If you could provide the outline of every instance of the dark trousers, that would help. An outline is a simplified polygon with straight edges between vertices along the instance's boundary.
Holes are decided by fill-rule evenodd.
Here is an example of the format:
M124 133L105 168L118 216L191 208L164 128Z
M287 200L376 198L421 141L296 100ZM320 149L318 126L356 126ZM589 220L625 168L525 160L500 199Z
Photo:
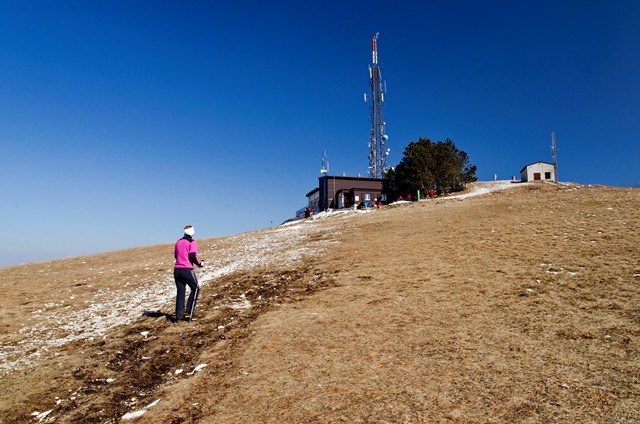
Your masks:
M184 318L184 308L186 289L187 284L190 289L190 294L187 303L187 311L191 312L194 308L197 300L197 292L198 284L193 269L187 268L174 268L174 276L177 289L176 306L176 319L180 320Z

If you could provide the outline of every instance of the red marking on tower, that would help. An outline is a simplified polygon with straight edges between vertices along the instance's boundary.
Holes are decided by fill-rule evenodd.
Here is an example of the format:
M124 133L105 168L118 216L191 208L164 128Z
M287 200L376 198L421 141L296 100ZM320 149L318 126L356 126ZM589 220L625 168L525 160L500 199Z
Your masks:
M377 42L376 37L373 37L372 40L372 59L374 64L377 64Z

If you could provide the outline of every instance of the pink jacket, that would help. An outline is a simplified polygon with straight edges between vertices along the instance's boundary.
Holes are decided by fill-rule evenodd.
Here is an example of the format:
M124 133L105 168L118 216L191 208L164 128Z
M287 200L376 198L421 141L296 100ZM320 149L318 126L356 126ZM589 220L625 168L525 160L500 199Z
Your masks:
M174 268L188 268L193 269L193 264L201 266L198 256L198 249L196 241L186 234L185 236L176 242L174 254L176 261Z

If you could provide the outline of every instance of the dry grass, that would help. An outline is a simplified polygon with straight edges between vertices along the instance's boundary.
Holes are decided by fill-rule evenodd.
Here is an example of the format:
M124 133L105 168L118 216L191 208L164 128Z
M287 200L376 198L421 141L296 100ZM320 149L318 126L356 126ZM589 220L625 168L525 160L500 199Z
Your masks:
M461 200L438 200L387 207L365 214L346 214L297 225L306 231L294 241L301 254L286 260L255 261L255 266L211 277L203 290L198 322L176 325L162 318L139 317L144 305L135 311L138 317L95 336L53 347L1 377L0 414L6 422L26 422L33 411L54 410L42 421L71 422L117 422L126 412L147 409L138 422L270 423L558 422L640 422L640 190L608 187L539 184ZM7 294L1 305L9 314L2 322L2 347L18 346L24 334L18 329L38 324L49 315L33 313L69 301L69 293L75 293L73 309L94 300L96 286L122 297L159 281L173 291L165 245L47 263L0 269L0 286ZM284 236L264 250L246 249L251 240L274 240L278 228L241 236L200 242L217 268L228 266L221 252L284 258L294 249ZM27 277L36 290L13 291L14 282ZM187 372L203 362L208 366L190 377ZM123 287L122 275L138 274ZM171 311L173 299L165 300L162 311ZM147 269L139 270L141 256Z

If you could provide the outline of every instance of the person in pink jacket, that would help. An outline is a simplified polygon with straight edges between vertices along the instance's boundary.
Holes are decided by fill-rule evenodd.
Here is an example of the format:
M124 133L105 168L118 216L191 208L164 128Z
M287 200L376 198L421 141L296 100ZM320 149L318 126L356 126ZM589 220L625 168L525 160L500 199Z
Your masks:
M175 246L174 255L176 262L174 268L174 277L177 289L176 306L176 311L175 315L176 321L192 319L196 304L199 291L199 287L193 267L194 264L202 268L202 264L198 257L198 247L196 242L193 238L196 229L189 225L184 228L184 236L176 242ZM184 310L185 302L186 286L190 287L190 294L187 303L187 315Z

